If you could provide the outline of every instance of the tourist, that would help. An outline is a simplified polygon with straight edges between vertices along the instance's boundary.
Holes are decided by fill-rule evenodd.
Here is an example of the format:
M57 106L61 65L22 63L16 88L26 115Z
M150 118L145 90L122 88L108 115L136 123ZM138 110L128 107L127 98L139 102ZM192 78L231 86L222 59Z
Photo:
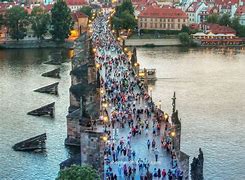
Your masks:
M158 158L159 152L157 148L155 148L154 152L156 163L158 160Z
M147 141L147 145L148 151L150 148L150 143L151 145L149 138Z
M161 169L159 168L157 172L159 180L161 177Z
M164 180L166 176L166 170L164 168L162 171L162 179Z

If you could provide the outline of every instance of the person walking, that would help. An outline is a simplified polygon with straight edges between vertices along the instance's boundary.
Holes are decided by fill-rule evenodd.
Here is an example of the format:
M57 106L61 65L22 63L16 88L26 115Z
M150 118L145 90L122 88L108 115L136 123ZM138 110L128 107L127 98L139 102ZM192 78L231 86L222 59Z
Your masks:
M152 149L154 150L155 149L155 145L156 145L155 139L153 139L152 142Z
M166 170L164 168L162 171L162 179L165 180L166 174Z
M150 144L151 144L149 139L148 138L147 143L148 151L150 148Z
M132 151L133 161L135 161L136 152L134 150Z
M158 160L158 158L159 152L157 148L155 148L154 152L156 163Z
M157 172L158 174L158 179L161 179L161 169L159 168Z

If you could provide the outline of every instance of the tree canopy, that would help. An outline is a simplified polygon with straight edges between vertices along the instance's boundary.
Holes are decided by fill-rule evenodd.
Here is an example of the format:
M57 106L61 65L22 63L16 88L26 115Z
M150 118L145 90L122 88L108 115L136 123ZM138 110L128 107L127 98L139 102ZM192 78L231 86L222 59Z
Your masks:
M56 180L98 180L100 179L99 176L98 172L96 170L89 166L82 166L72 165L72 166L63 170L60 170L60 171Z
M134 29L136 27L137 23L137 22L134 15L134 8L132 4L131 0L124 0L122 4L116 7L116 12L114 16L113 17L112 21L113 25L116 30L125 29Z
M82 9L81 7L79 11L85 14L91 18L92 16L92 7L88 6L83 6Z
M179 39L182 44L182 45L187 46L191 45L192 43L192 39L191 39L189 34L187 32L183 32L178 34Z
M7 10L6 17L6 24L9 30L9 33L12 39L16 39L17 41L24 38L26 35L26 30L27 32L26 26L28 25L27 14L23 7L17 6L15 6Z
M48 31L48 29L50 22L50 15L45 12L42 8L38 7L34 7L31 14L31 18L32 28L34 32L38 39L42 39L44 34L45 35Z
M50 31L54 40L59 40L63 41L67 38L68 38L70 34L70 30L72 29L73 23L71 15L71 12L67 5L65 1L61 0L57 0L57 2L56 2L51 10L51 31Z
M219 21L219 15L215 13L216 14L212 14L208 16L207 21L209 23L217 24Z
M218 24L225 26L230 26L231 24L230 15L226 13L224 14L223 15L219 17Z

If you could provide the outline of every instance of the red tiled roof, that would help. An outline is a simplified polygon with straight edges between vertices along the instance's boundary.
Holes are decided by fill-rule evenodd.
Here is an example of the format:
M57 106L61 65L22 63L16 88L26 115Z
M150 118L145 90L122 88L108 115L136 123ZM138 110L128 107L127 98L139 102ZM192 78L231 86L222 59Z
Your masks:
M216 5L233 5L238 4L240 0L214 0L216 1L214 1ZM241 0L244 4L245 2L245 0Z
M198 1L196 2L191 3L191 5L187 8L186 12L196 12L200 6L201 6L203 2L199 1L201 2ZM205 3L206 5L208 4L206 3Z
M51 11L51 10L53 6L53 4L49 4L47 5L43 5L43 7L47 12Z
M147 0L132 0L132 4L134 5L138 5L145 4L149 1Z
M69 6L78 5L82 5L80 6L84 5L88 5L87 1L85 0L66 0L67 5Z
M208 24L209 28L209 31L213 33L214 34L236 34L236 32L233 28L225 26L221 26L217 24Z
M0 2L0 14L4 14L8 8L15 6L17 4L14 2Z
M146 17L151 18L188 18L187 14L180 9L172 8L165 8L153 7L151 6L144 10L139 14L139 17L148 18Z
M89 17L85 14L79 11L72 13L72 17L74 21L78 21L79 18L87 18Z
M244 14L245 14L245 5L243 6L239 6L236 11L236 15L240 16Z

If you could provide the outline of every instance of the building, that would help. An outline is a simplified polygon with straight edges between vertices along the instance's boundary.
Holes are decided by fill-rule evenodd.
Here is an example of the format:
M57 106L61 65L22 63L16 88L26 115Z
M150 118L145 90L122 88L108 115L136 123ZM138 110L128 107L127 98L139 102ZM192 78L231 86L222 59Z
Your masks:
M188 25L188 18L187 14L180 9L172 8L166 8L152 7L148 7L148 8L144 10L139 14L138 19L138 27L139 29L158 30L181 30L183 25Z
M81 33L87 30L88 23L88 19L89 17L83 13L78 11L73 13L72 14L72 18L74 22L73 30L71 32L70 39L71 37L75 38L79 37Z
M66 0L67 5L70 9L73 13L74 12L80 9L84 6L88 6L88 2L85 0Z
M241 6L240 5L237 9L237 10L235 14L238 18L239 16L239 21L241 25L245 25L245 5Z
M201 13L207 11L208 7L206 4L207 3L201 2L193 2L186 10L187 16L188 14L189 22L190 23L200 23L202 19L201 18L203 14Z

